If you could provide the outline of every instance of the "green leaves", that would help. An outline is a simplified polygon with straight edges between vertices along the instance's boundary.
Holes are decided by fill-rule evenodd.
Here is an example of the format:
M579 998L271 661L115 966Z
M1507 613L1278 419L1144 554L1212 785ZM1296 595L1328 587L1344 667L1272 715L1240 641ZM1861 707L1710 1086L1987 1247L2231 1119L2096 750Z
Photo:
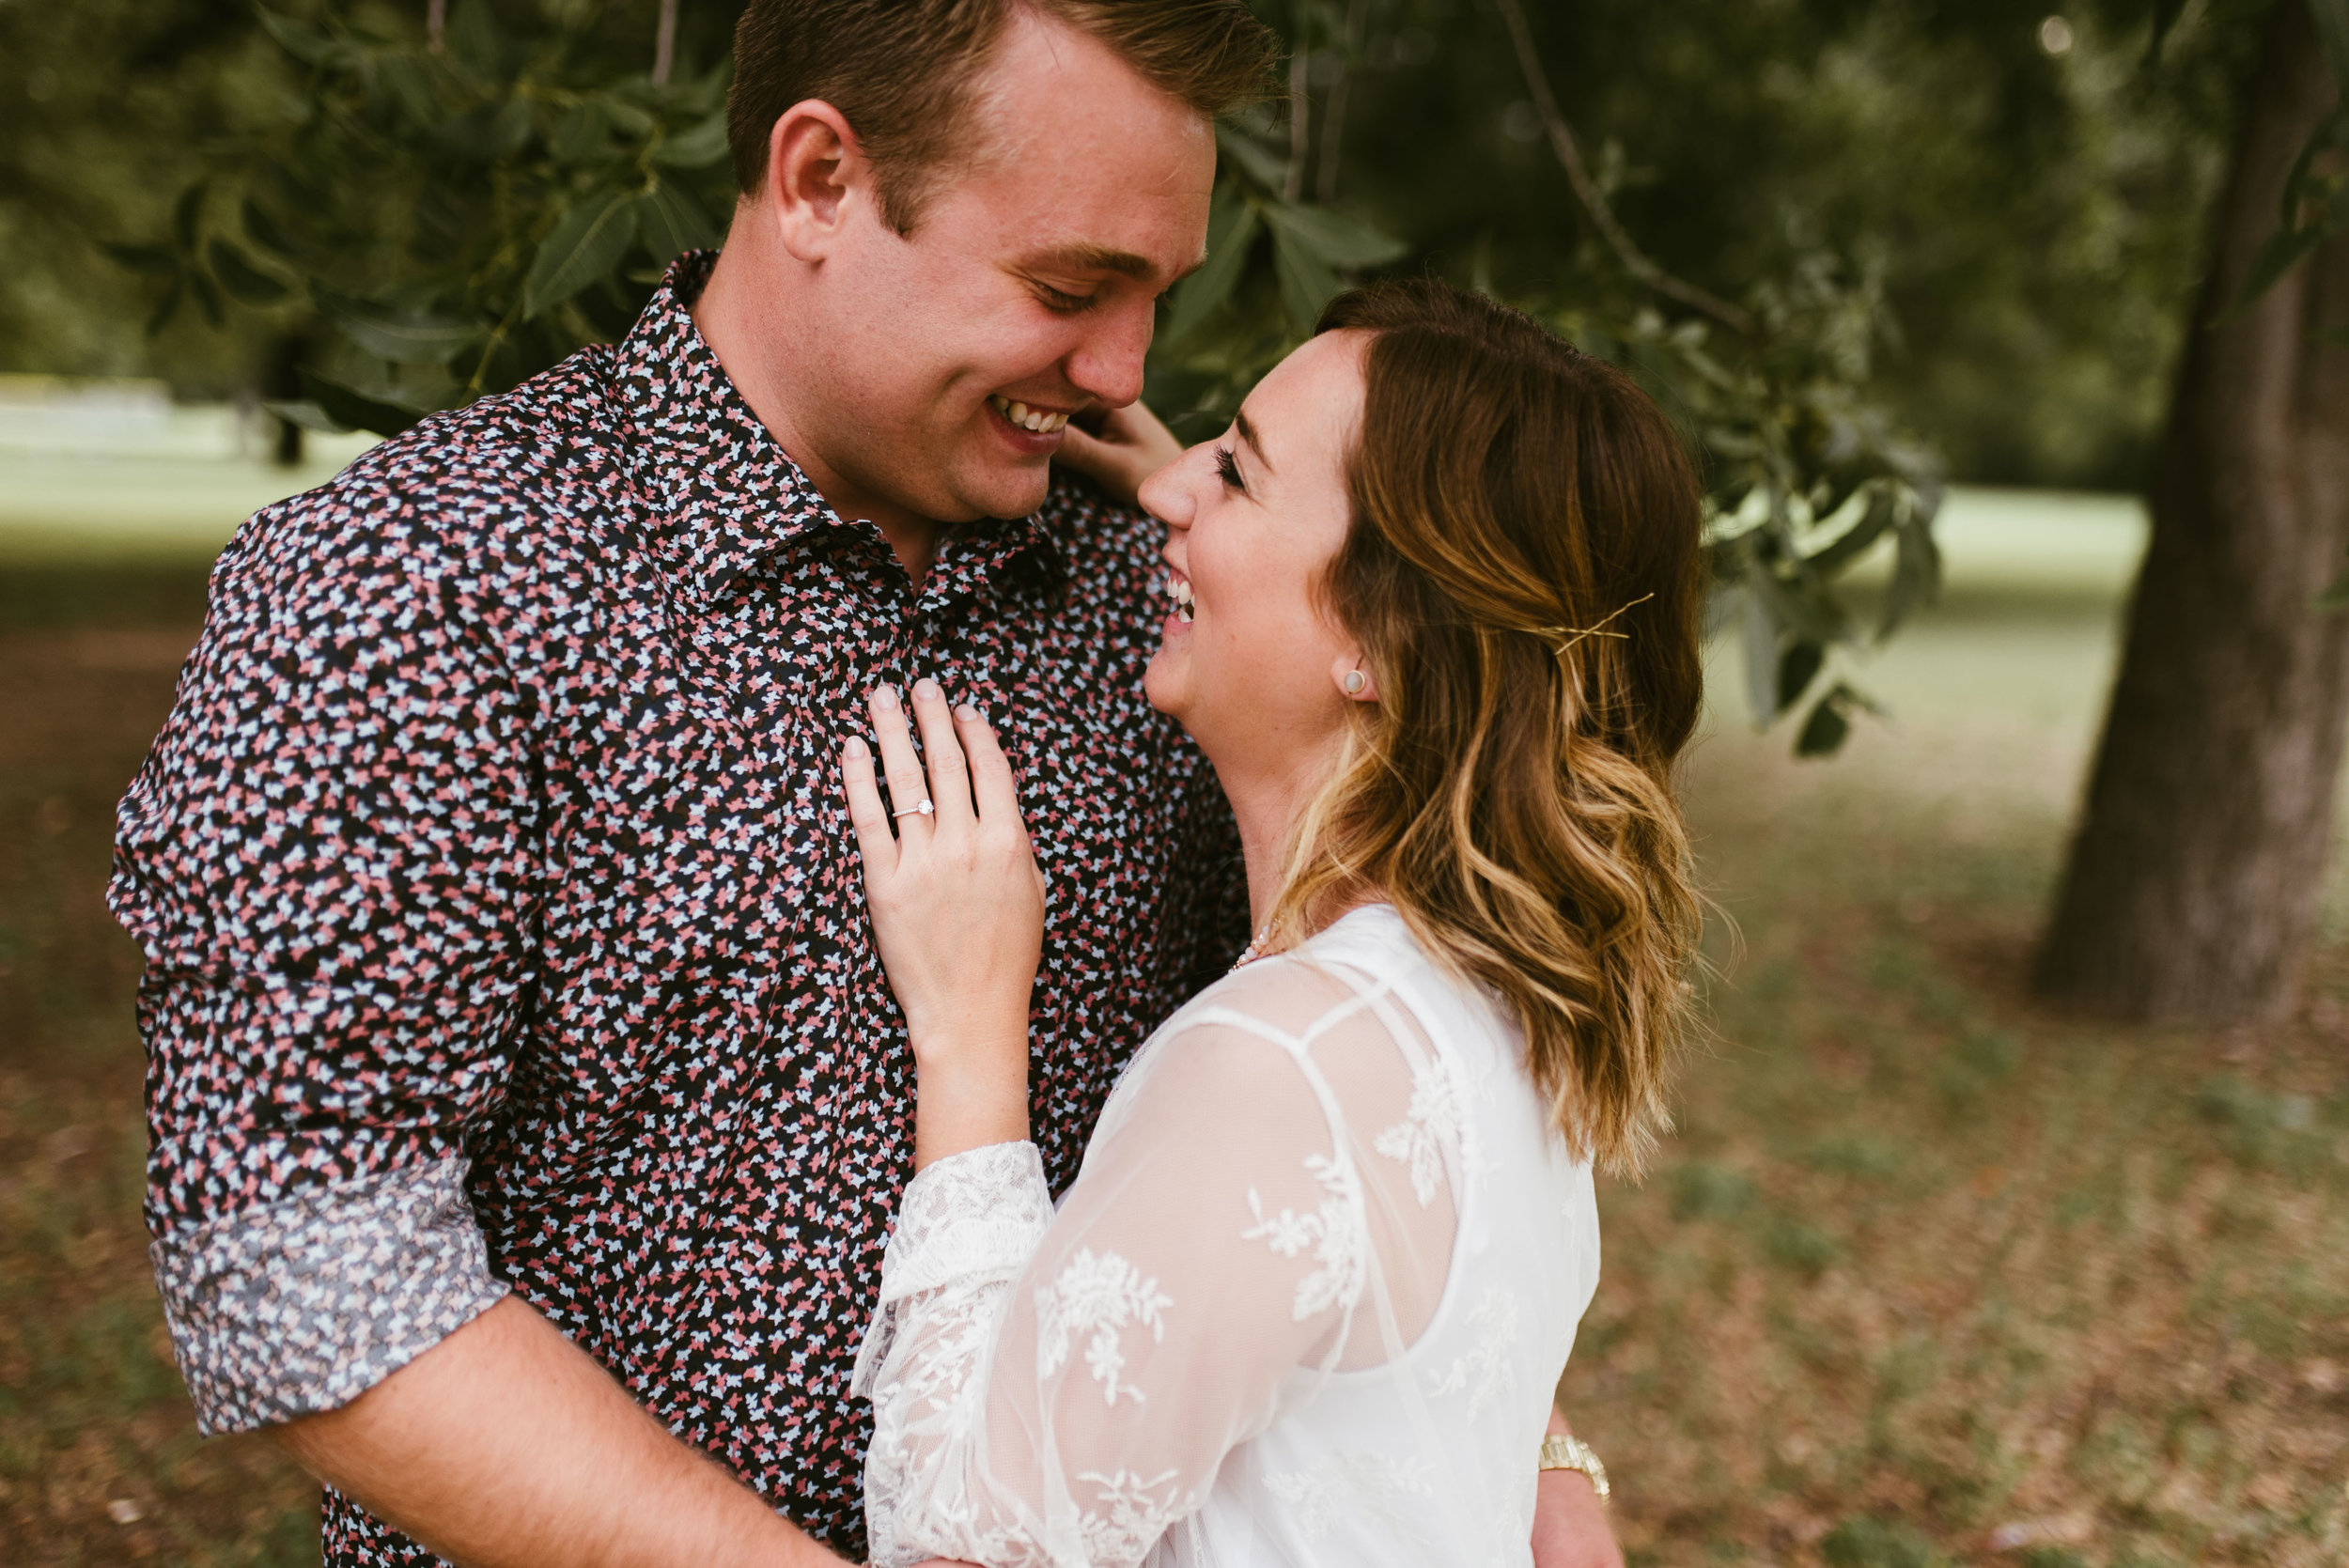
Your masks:
M539 246L523 287L522 311L525 318L536 318L616 269L637 233L640 207L630 194L614 193L566 212Z
M184 191L173 204L169 244L108 242L100 246L112 259L132 272L162 281L164 286L146 326L150 336L170 324L183 302L193 299L211 326L223 325L227 300L257 309L272 306L291 298L292 290L285 281L258 265L235 242L223 237L204 238L210 184L200 180Z
M723 237L709 218L682 188L667 180L657 180L649 192L636 199L636 222L646 251L656 262L663 266L686 251L718 246Z
M1228 179L1218 184L1211 205L1206 259L1199 269L1174 290L1169 318L1158 345L1163 349L1186 341L1193 331L1229 301L1245 269L1251 246L1262 225L1258 211L1238 181Z
M486 83L499 80L507 72L510 47L486 0L457 0L447 23L445 41L449 55L459 67L476 81Z
M177 276L180 263L172 249L160 245L108 241L99 247L115 261L132 271L151 277L169 278Z
M720 111L693 125L664 136L651 152L651 162L663 167L695 169L708 167L727 157L730 151L725 116Z
M1336 209L1275 202L1266 205L1264 216L1277 236L1331 268L1361 269L1381 266L1400 259L1409 251L1405 243Z
M1373 267L1400 258L1408 247L1359 221L1329 208L1311 208L1269 199L1261 205L1262 217L1273 235L1275 261L1283 299L1298 332L1310 333L1322 309L1341 287L1338 270Z
M366 396L354 389L305 367L298 375L311 404L341 429L364 429L385 435L395 434L413 424L418 411Z
M283 228L257 200L248 195L242 203L241 215L245 235L255 243L283 258L293 259L297 253L293 242L287 237Z
M1272 222L1274 261L1283 301L1297 335L1309 334L1324 305L1339 291L1341 285L1334 270L1278 222Z
M1357 272L1403 258L1410 248L1360 217L1335 208L1301 204L1284 199L1288 164L1264 141L1261 120L1218 125L1222 165L1210 210L1206 261L1175 290L1153 352L1148 397L1179 431L1196 432L1223 424L1254 380L1312 331L1324 306Z
M2185 10L2187 0L2154 0L2152 23L2144 64L2150 65L2158 57L2164 41Z
M1806 639L1794 642L1786 647L1780 660L1774 713L1782 713L1798 703L1823 666L1826 659L1826 648L1822 644Z
M222 136L208 182L180 194L165 234L127 237L108 254L151 285L158 330L192 305L216 320L231 310L272 311L303 340L315 386L290 415L347 427L397 430L426 411L513 385L589 342L624 333L657 277L634 253L663 266L682 250L718 244L731 195L723 116L728 67L696 68L727 27L714 13L690 13L681 24L671 81L651 83L649 27L638 48L580 8L452 0L438 50L422 37L423 8L292 7L274 0L260 26L299 66L300 91L284 115L260 117ZM334 330L306 332L309 316Z
M481 342L487 330L477 323L434 317L425 312L405 312L373 302L345 296L322 285L314 285L310 292L319 308L349 340L368 353L397 365L444 364L462 349Z
M1626 365L1700 442L1708 494L1708 550L1722 630L1734 622L1743 667L1746 700L1757 728L1797 715L1797 752L1805 756L1828 755L1847 738L1857 713L1875 709L1855 685L1838 676L1839 651L1879 642L1938 589L1940 558L1931 532L1941 493L1931 457L1900 438L1863 395L1872 369L1868 347L1884 329L1876 281L1817 254L1752 290L1760 331L1751 338L1718 332L1703 320L1672 322L1641 304L1621 315L1598 303L1558 314L1558 325L1579 347ZM1872 617L1846 607L1844 582L1856 568L1883 559L1890 545L1890 573Z
M240 249L225 240L214 239L205 251L212 274L230 297L246 305L266 306L287 300L291 291L282 280L257 268Z
M1797 756L1812 758L1828 756L1838 752L1851 734L1853 711L1859 709L1877 711L1873 704L1848 684L1839 683L1815 704L1798 732L1796 749Z
M2349 85L2349 0L2307 0L2329 70L2337 86Z

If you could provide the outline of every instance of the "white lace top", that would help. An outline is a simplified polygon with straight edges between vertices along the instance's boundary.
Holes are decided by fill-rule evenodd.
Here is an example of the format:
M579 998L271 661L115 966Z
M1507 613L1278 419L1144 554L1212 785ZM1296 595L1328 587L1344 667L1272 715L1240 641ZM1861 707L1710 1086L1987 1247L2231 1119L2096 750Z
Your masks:
M857 1364L855 1388L877 1406L864 1483L872 1562L891 1568L936 1556L1014 1565L1527 1564L1537 1456L1554 1389L1598 1273L1596 1220L1590 1168L1569 1157L1522 1064L1518 1032L1483 994L1436 971L1390 907L1351 912L1298 951L1243 968L1188 1004L1143 1047L1106 1107L1081 1172L1055 1214L1032 1144L1000 1144L935 1162L910 1182L885 1257L880 1304Z

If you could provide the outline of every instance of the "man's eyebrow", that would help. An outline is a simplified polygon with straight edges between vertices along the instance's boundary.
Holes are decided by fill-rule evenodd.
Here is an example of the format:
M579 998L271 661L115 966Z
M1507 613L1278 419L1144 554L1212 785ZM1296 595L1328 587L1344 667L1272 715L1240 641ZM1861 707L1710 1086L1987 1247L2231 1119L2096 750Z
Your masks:
M1266 454L1257 431L1244 412L1235 414L1234 425L1240 439L1248 444L1268 473L1273 472L1273 467Z
M1091 243L1077 243L1050 249L1027 257L1027 265L1037 268L1109 272L1146 282L1156 275L1157 268L1149 259L1134 253Z

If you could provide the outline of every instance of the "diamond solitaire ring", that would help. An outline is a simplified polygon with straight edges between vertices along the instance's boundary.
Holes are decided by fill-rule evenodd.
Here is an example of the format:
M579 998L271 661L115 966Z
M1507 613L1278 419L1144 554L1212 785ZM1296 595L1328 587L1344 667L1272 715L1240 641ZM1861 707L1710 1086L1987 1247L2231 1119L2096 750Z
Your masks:
M914 806L892 813L894 819L911 815L919 815L926 816L934 815L934 805L931 800L925 798Z

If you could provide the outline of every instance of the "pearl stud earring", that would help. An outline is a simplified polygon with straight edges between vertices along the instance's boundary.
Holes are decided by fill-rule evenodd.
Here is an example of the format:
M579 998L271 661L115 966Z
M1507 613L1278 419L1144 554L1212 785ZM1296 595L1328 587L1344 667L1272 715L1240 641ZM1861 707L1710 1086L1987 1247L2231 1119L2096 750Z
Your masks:
M1367 675L1358 669L1347 672L1342 682L1344 690L1348 695L1359 695L1367 686Z

